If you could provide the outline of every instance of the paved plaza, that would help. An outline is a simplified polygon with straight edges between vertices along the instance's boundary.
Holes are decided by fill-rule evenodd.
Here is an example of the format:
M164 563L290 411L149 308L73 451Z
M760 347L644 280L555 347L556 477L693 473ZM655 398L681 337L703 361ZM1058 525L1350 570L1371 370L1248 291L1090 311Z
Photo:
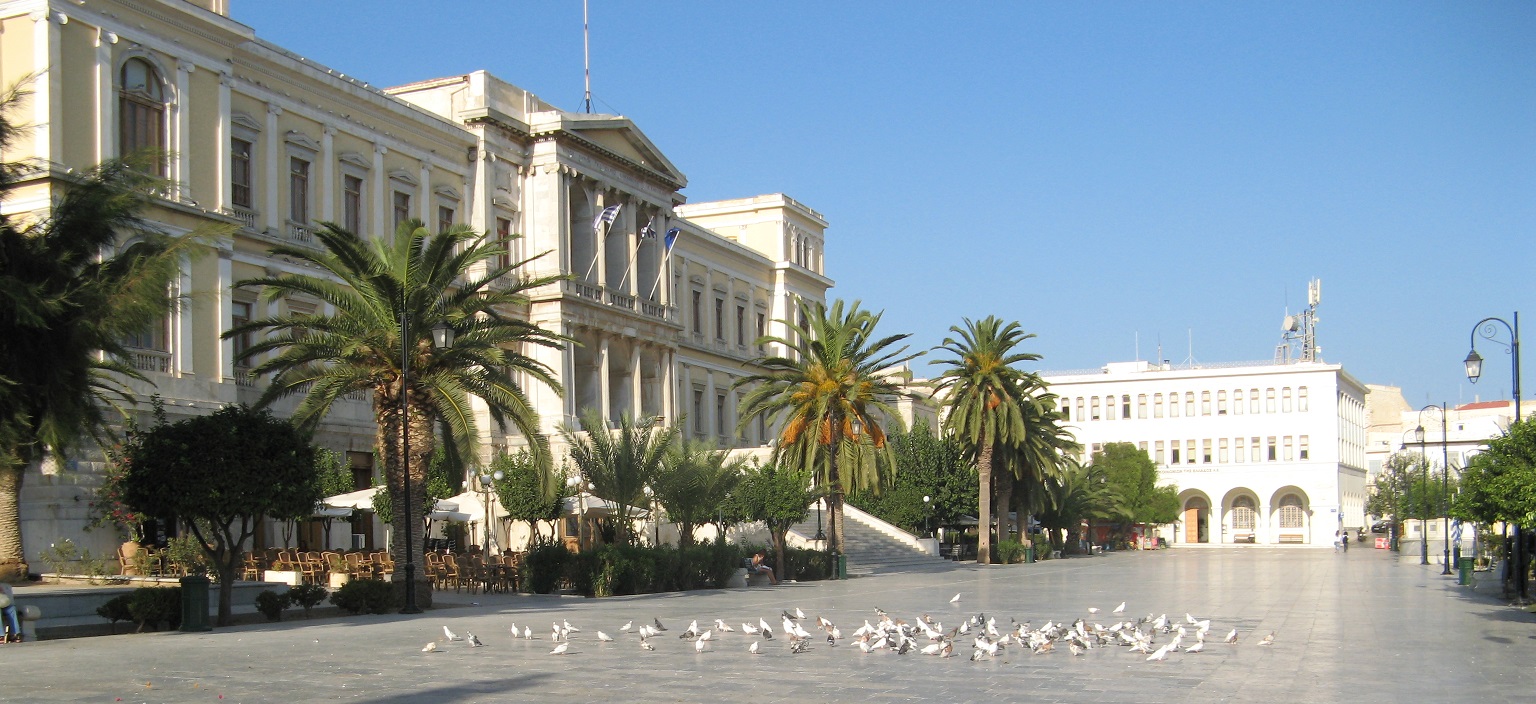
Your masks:
M3 702L394 702L611 701L726 702L792 701L1331 702L1528 702L1536 693L1536 617L1503 605L1490 585L1470 594L1433 568L1400 563L1384 552L1357 547L1342 555L1327 550L1267 548L1185 549L1050 561L1033 565L973 567L826 582L590 600L575 597L446 594L439 601L462 604L415 617L365 616L237 627L204 634L142 634L49 641L6 648ZM926 611L948 627L977 612L1041 624L1087 616L1089 606L1104 610L1089 621L1112 622L1108 611L1123 600L1129 615L1211 618L1213 636L1205 651L1153 663L1121 647L1034 655L1014 647L997 658L971 663L968 639L952 659L817 644L807 653L792 656L778 630L781 609L825 616L849 633L879 608L910 621ZM720 617L735 628L762 617L778 634L757 657L747 652L750 636L722 633L703 654L677 636L693 618L705 625ZM621 624L655 619L671 629L653 640L655 652L642 651L636 636L619 634ZM445 626L480 636L486 648L441 642L441 653L420 652ZM564 618L580 628L566 656L551 656L550 624ZM533 626L535 641L510 639L511 622ZM1233 626L1242 634L1236 647L1218 643ZM598 644L599 628L619 641ZM1273 630L1274 645L1256 645Z

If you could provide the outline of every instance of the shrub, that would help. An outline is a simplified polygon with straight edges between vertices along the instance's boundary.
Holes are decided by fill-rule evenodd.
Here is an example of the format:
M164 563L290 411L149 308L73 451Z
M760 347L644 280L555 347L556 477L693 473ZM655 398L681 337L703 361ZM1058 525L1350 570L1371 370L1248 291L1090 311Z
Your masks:
M562 544L539 545L528 552L523 563L524 570L523 581L534 593L543 594L552 593L565 575L565 564L571 555Z
M160 624L165 623L170 630L179 628L181 621L181 587L162 588L152 587L137 588L129 595L128 610L132 618L139 626L138 631L159 630Z
M62 576L68 568L70 564L81 557L77 546L69 539L63 539L42 550L39 554L40 560L49 565L56 576L56 580Z
M258 594L255 600L255 606L269 621L276 622L281 620L282 611L290 605L290 594L280 595L271 590L265 590Z
M833 563L831 554L824 551L801 548L788 548L785 552L785 559L788 564L779 572L778 576L785 579L793 579L799 581L808 581L828 579L832 576Z
M705 563L702 571L709 585L715 588L724 588L737 569L741 568L744 554L740 546L731 544L721 539L705 545L706 551L704 555Z
M128 621L133 619L129 606L132 593L125 593L111 599L95 609L98 615L109 620L115 634L115 623L119 621Z
M568 554L563 560L564 576L576 593L584 596L591 597L595 595L594 588L595 574L600 564L596 552L591 550L582 553Z
M291 587L285 596L288 601L303 608L305 612L305 618L309 617L311 609L324 601L328 593L326 587L316 584L302 584Z
M330 603L353 614L365 613L376 614L388 613L394 606L394 591L390 583L374 579L350 580L330 596Z
M1024 559L1025 551L1025 546L1022 542L1011 540L998 541L994 548L996 559L995 561L1004 564L1012 564L1020 562Z

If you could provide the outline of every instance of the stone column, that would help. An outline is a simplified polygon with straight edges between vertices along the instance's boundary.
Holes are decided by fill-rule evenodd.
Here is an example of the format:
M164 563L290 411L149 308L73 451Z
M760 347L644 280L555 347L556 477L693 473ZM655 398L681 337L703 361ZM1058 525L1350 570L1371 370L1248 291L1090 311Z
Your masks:
M602 416L606 423L610 418L610 345L608 337L604 336L600 338L597 368L599 391L599 404Z
M118 41L117 35L104 29L98 29L95 44L94 84L95 117L96 121L94 157L98 164L116 155L116 104L113 98L114 86L112 48Z
M334 137L336 130L333 126L327 125L323 127L321 143L322 147L320 177L320 220L330 222L336 221L335 209L336 183L336 170L334 150Z
M232 264L233 244L227 240L218 248L217 279L220 331L227 330L232 326L233 282ZM234 376L234 340L218 339L217 366L221 380L232 380Z
M430 232L436 233L436 226L435 211L432 197L431 174L433 167L430 162L423 160L419 170L419 177L418 196L420 203L417 209L418 217Z
M676 404L674 383L676 378L675 369L675 352L670 349L664 349L659 353L661 369L660 380L662 398L661 403L661 412L668 424L675 425L679 416Z
M174 180L174 187L179 200L187 200L192 198L190 178L191 122L190 74L196 70L195 64L183 60L176 63L176 100L174 108L174 134L171 176Z
M63 70L60 27L69 21L67 15L44 8L30 13L29 18L33 20L33 48L32 67L41 74L31 83L33 115L29 125L35 144L33 157L45 166L62 157L62 131L52 118L61 115L62 107L61 82Z
M1271 526L1271 522L1274 518L1271 514L1271 506L1267 503L1261 503L1259 516L1257 518L1257 537L1256 542L1260 544L1269 544L1275 541L1275 534Z
M262 221L264 228L271 232L281 233L284 227L283 216L279 213L281 184L280 177L287 170L281 159L281 151L282 137L279 131L279 116L284 112L282 107L269 103L267 107L266 125L264 138L266 149L266 164L263 170L265 177L264 202Z
M220 73L217 102L218 120L215 131L217 143L214 150L218 161L216 172L218 180L214 202L214 208L221 211L230 207L232 202L232 163L231 159L232 139L230 128L232 115L230 83L233 77L228 73Z
M631 417L637 419L641 418L643 406L642 399L643 387L643 379L640 367L641 351L638 339L636 339L631 346L630 363Z
M701 414L712 418L712 424L700 424L706 436L713 434L718 436L721 419L714 416L714 407L716 394L713 371L707 369L705 380L704 407Z
M385 169L384 157L388 152L388 148L381 144L375 144L374 148L372 173L370 174L371 184L372 216L366 224L364 230L371 226L377 236L382 238L390 236L393 232L391 213L391 193L388 188L388 175Z
M612 228L594 228L592 236L595 242L594 262L581 263L596 273L596 284L606 290L610 282L607 279L606 246L607 234ZM609 193L604 189L595 190L592 201L594 218L604 210L609 204ZM580 273L586 274L585 270Z

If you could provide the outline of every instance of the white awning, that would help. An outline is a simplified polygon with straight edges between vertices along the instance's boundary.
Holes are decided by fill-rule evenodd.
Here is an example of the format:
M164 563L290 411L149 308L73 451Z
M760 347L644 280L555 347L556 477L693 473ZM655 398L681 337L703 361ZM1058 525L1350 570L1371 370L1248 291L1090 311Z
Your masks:
M372 500L378 490L378 486L366 489L359 490L322 499L322 504L334 508L353 510L362 510L373 511Z

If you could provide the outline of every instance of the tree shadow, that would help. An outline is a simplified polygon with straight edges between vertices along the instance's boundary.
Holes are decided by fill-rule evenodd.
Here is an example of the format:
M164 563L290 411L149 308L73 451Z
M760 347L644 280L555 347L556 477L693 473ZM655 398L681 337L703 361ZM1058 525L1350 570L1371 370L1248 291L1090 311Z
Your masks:
M450 704L454 702L476 700L491 695L506 694L519 691L537 689L541 683L552 676L545 674L530 674L493 680L426 686L410 690L357 700L369 704L404 704L410 702L431 702L435 704Z

